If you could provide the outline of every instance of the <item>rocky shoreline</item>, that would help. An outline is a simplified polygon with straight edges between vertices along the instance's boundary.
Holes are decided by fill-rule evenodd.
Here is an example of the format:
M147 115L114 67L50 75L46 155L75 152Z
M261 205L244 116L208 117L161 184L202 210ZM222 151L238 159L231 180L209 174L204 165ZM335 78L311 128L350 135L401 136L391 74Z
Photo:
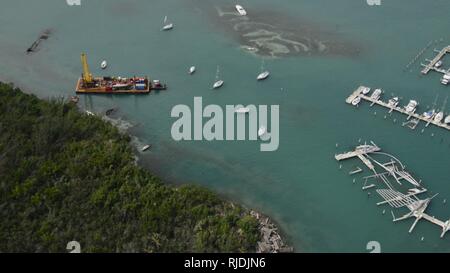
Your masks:
M258 220L259 224L259 229L262 236L262 241L257 242L256 253L287 253L294 252L293 248L285 243L282 238L279 232L278 228L270 219L270 218L252 210L250 214Z

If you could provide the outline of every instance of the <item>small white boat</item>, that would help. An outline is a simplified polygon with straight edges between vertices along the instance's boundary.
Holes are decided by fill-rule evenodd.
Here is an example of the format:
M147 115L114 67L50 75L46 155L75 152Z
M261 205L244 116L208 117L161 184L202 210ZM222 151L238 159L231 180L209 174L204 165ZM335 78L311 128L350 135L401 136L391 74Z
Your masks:
M107 61L105 60L104 59L101 63L101 67L102 69L106 69L107 65Z
M444 123L446 124L450 124L450 115L449 115L445 118Z
M439 123L443 120L444 116L444 113L442 112L440 112L436 114L434 118L434 122Z
M234 111L237 113L247 113L251 110L249 108L243 107L241 108L239 108Z
M224 82L224 81L219 78L219 75L220 71L219 66L217 66L216 79L213 85L213 89L217 89L223 86Z
M399 103L399 98L397 97L393 97L395 98L391 98L388 102L388 106L392 108L398 107L397 106Z
M366 95L371 91L371 88L367 87L364 87L362 91L363 94Z
M361 97L357 96L359 97L357 97L351 102L353 106L357 106L361 101Z
M216 81L213 85L213 89L217 89L223 86L224 82L223 80L220 80Z
M174 27L173 23L168 22L168 20L167 16L165 16L164 21L164 25L162 29L163 30L165 31L173 29L173 25Z
M405 111L408 113L413 113L416 109L416 108L418 105L417 101L413 100L410 100L408 104L405 108Z
M261 73L257 76L257 80L259 81L264 80L268 78L270 74L270 72L264 69L264 59L261 64Z
M265 135L267 131L266 127L265 126L261 126L258 130L258 136L261 137Z
M144 145L146 146L142 147L141 151L145 151L149 149L151 146L152 145Z
M189 69L189 74L191 74L191 75L196 71L196 67L195 66L191 66Z
M435 65L436 68L438 68L442 66L443 63L440 59Z
M257 79L258 81L267 79L269 77L270 73L271 72L265 71L261 73L257 76Z
M241 16L243 16L247 15L247 13L245 9L240 5L236 5L235 7L238 12Z
M379 99L382 93L382 90L380 89L375 89L371 96L372 99L377 100Z

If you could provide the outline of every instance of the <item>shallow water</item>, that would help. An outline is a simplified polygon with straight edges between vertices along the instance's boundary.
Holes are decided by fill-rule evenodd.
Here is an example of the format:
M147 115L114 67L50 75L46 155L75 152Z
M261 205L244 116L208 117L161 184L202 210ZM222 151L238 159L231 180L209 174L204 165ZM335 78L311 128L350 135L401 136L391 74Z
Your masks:
M374 192L370 198L360 188L363 174L359 175L357 185L353 185L348 172L360 163L356 161L344 162L342 170L334 159L334 153L345 151L358 144L358 140L373 140L386 151L400 158L417 177L434 193L440 193L433 201L427 212L443 220L450 218L449 205L442 205L443 199L450 199L449 174L450 132L430 127L422 133L423 123L414 132L400 125L406 119L397 113L384 119L385 110L363 104L357 109L344 104L345 98L360 84L386 89L384 98L396 95L402 98L402 104L413 98L419 101L421 112L431 105L438 93L440 106L450 91L439 83L439 74L420 76L420 61L433 56L432 49L450 44L448 32L450 2L443 0L383 1L381 7L370 7L364 1L344 0L285 0L281 1L255 0L240 1L249 13L247 22L254 22L242 28L235 26L245 19L230 15L219 16L218 11L234 11L229 1L133 0L100 0L82 1L81 7L68 7L64 1L48 0L35 1L9 0L3 2L0 11L0 79L12 81L42 97L73 96L75 83L81 72L80 53L87 52L92 73L98 75L103 73L99 67L101 60L108 59L107 75L135 75L146 74L169 83L169 90L144 96L82 96L79 105L99 114L112 107L120 108L116 116L135 125L129 130L140 139L133 143L153 143L152 151L141 155L140 162L170 182L177 183L189 182L204 185L232 199L271 215L280 225L298 251L317 252L366 252L367 241L380 241L382 251L397 252L401 251L412 252L450 251L449 235L440 240L440 229L424 221L419 223L412 234L407 233L413 219L393 224L389 207L378 207L374 204L381 199ZM249 104L280 105L280 146L277 152L261 153L258 142L241 141L229 142L174 142L169 131L175 119L169 117L172 106L179 104L193 105L193 96L203 96L203 104ZM45 29L52 29L49 39L42 42L38 52L26 56L25 51ZM256 82L255 77L260 72L261 58L276 56L266 60L265 67L271 71L271 77L265 82ZM218 64L225 86L217 91L210 90ZM415 64L405 71L405 65L432 40L432 45ZM275 45L260 40L266 35L258 29L269 30L271 39L278 35L295 43L274 39ZM170 33L160 31L165 14L176 25ZM256 54L242 49L244 45L261 47ZM197 65L197 72L190 77L186 70L192 65Z

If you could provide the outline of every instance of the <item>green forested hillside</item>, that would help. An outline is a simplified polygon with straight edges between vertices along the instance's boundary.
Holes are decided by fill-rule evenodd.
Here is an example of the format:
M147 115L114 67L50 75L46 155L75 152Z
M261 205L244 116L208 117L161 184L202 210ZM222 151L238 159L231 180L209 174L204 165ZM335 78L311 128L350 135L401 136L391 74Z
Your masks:
M73 239L81 243L82 252L223 252L253 251L260 237L257 221L241 208L219 198L208 190L194 186L173 187L164 184L157 178L134 164L133 152L128 137L120 134L116 128L97 117L81 114L74 105L57 100L48 102L26 94L5 84L0 84L0 252L66 252L66 244Z

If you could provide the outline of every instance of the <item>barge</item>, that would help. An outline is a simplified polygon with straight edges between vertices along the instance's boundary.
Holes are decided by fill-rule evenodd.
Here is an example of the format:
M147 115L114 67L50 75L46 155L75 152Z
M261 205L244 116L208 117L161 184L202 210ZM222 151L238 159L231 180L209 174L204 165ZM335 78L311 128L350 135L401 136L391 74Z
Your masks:
M86 54L82 53L81 56L81 60L83 68L83 72L81 78L79 78L75 89L77 94L148 94L152 89L157 90L166 90L166 85L157 80L151 81L147 76L135 77L111 77L107 76L101 77L93 77L88 66Z

